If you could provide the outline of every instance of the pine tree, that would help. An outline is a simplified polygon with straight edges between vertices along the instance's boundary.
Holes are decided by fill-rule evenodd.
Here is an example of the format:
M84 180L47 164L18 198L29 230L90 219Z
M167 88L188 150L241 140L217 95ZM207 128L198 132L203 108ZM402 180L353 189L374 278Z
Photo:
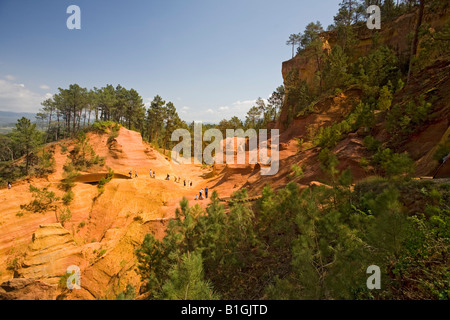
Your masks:
M219 296L214 291L211 284L204 279L204 275L202 257L199 252L187 252L181 256L180 261L172 266L168 273L169 273L169 279L164 284L162 288L161 299L177 300L218 300Z
M329 90L338 88L343 89L348 85L350 78L348 71L348 58L342 48L338 45L333 48L329 57L325 65L323 73L323 77L325 88Z
M17 121L16 126L12 131L11 138L15 146L21 150L25 155L26 166L25 167L25 174L28 176L31 159L31 155L35 148L41 144L42 140L41 134L36 128L36 124L32 124L29 119L23 117Z

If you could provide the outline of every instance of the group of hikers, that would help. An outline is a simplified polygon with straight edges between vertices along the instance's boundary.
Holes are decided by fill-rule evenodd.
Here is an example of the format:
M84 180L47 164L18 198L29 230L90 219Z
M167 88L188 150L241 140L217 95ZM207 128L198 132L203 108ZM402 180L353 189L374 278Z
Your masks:
M183 182L184 187L192 187L193 183L192 181L184 179ZM156 178L156 172L151 169L150 170L149 172L150 178ZM174 180L176 183L180 183L181 181L181 177L179 176L174 176ZM131 169L129 172L130 179L134 178L133 177L133 173ZM165 180L169 181L170 179L170 174L167 173ZM138 179L138 175L136 169L134 177Z
M184 187L192 187L192 181L184 179L183 182ZM179 183L181 182L181 177L179 176L174 176L174 182ZM169 181L170 179L170 174L167 174L165 180Z
M208 198L208 192L209 190L207 185L203 191L203 187L199 192L199 194L195 196L195 200L202 200L204 199L203 194L203 192L206 199ZM184 187L188 187L188 188L192 187L193 183L191 180L188 180L184 179L183 182ZM150 178L156 178L156 172L151 169L150 168L149 176L150 174ZM179 176L174 176L174 180L177 184L181 182L181 177ZM134 178L133 177L133 173L131 169L129 172L130 179ZM170 181L170 175L168 172L165 180ZM136 169L135 172L135 178L138 178L138 175ZM11 188L11 184L9 182L8 184L8 188Z
M149 174L150 174L150 178L156 178L156 172L151 170L151 168ZM131 180L133 178L132 174L132 170L131 171L130 169L129 174ZM138 178L138 175L136 169L135 172L135 178Z
M203 187L199 192L199 193L200 194L196 195L195 200L201 200L205 199L203 197ZM209 190L207 186L206 186L204 191L205 195L206 200L208 198L208 194Z
M132 170L130 170L129 173L130 179L134 178L132 176ZM135 172L135 178L139 177L138 176L136 169Z

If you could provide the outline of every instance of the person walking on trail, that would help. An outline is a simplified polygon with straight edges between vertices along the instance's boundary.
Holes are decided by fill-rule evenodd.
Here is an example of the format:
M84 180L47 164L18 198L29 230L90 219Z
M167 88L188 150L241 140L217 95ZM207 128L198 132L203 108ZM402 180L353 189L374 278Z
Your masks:
M207 200L208 196L208 192L209 190L207 186L206 185L205 192L205 197Z
M190 187L192 187L192 181L190 181Z
M8 189L11 189L12 185L11 186L11 182L8 182Z
M130 179L132 179L132 171L130 169L129 176L130 174Z
M152 176L152 170L150 168L150 179Z
M167 173L166 180L170 180L170 175L168 174Z
M156 175L155 174L155 170L153 173L153 177L155 180Z
M135 172L135 178L139 177L138 176L136 169Z
M186 187L186 180L184 178L184 187Z
M202 200L203 199L202 195L203 191L203 187L199 192L199 199Z

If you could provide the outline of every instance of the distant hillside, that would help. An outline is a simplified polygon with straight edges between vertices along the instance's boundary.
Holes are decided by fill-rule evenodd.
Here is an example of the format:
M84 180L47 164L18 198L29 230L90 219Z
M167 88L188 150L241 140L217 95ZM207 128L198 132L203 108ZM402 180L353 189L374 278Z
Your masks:
M22 117L25 117L29 119L33 122L34 122L36 114L34 113L19 113L3 111L0 111L0 127L8 127L13 126L16 122L16 121Z

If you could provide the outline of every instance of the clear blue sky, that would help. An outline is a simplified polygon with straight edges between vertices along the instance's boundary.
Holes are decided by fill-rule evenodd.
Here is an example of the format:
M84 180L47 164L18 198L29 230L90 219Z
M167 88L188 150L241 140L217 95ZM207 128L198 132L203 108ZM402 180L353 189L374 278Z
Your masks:
M157 94L174 103L181 117L185 120L217 121L235 115L243 117L256 98L261 97L265 99L282 83L281 68L282 62L291 58L291 48L285 44L290 34L301 32L309 22L319 20L325 28L332 23L333 15L337 12L339 0L308 1L304 0L133 0L126 1L107 0L0 0L0 111L37 112L43 99L57 92L58 87L67 88L72 82L88 88L113 84L136 89L147 103ZM73 3L81 8L81 30L69 30L66 26L67 15L66 10Z

